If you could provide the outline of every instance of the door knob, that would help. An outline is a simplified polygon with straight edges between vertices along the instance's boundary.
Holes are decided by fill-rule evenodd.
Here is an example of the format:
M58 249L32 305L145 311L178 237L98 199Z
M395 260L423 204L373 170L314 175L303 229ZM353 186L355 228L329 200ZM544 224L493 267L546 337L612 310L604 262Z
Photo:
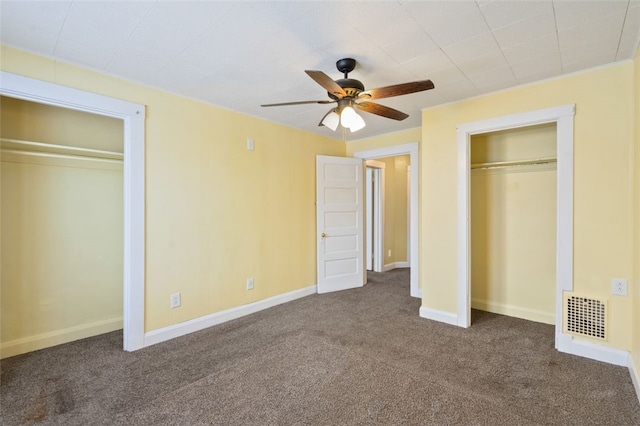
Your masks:
M327 237L327 234L323 232L321 235L322 239L323 238Z

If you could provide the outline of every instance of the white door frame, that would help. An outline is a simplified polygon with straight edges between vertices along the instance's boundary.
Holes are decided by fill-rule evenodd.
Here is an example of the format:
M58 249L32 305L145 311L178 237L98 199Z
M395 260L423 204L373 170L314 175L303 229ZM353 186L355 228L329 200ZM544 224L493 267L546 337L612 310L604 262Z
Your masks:
M373 269L373 257L374 253L373 244L373 237L374 233L373 226L373 197L372 195L374 187L373 181L374 177L373 173L374 169L367 167L365 167L365 214L365 241L364 245L365 251L365 269L368 271ZM365 274L365 284L366 282L366 272Z
M144 164L145 110L144 106L55 84L29 78L11 73L0 71L0 95L65 108L122 119L124 123L124 167L123 171L124 185L124 221L123 334L123 346L126 351L138 350L144 346L144 255L145 248L144 233L145 202L144 185Z
M411 219L411 201L412 203L411 184L412 180L411 173L411 167L410 163L407 167L407 207L407 223L410 223ZM409 226L407 228L407 258L411 259L411 230Z
M470 228L469 224L470 214L470 141L472 135L555 122L557 127L557 216L556 285L555 344L557 349L562 350L562 340L571 337L562 333L562 299L564 291L572 291L573 287L573 120L575 112L575 105L562 106L463 124L457 127L458 180L457 203L457 277L457 326L470 327Z
M385 163L374 160L367 160L364 165L368 168L375 169L373 175L374 180L373 191L372 209L373 217L373 272L383 272L384 262L384 208L385 204L384 200L385 174ZM367 191L367 196L370 194ZM370 205L367 202L366 206Z
M410 293L412 297L422 298L422 292L419 281L419 251L418 244L419 228L418 213L419 215L418 192L419 178L418 167L413 167L410 179L410 221L409 225L410 239L409 243L410 245L409 262L410 270ZM410 165L419 165L419 144L416 142L406 144L364 151L356 152L352 156L368 160L404 155L410 155Z

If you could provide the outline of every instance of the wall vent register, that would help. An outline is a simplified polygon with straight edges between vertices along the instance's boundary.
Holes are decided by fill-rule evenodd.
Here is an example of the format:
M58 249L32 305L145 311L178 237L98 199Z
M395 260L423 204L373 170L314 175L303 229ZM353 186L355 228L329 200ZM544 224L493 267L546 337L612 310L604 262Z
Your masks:
M606 300L600 300L568 293L565 297L566 316L565 317L565 331L572 334L589 337L601 340L607 340L606 314L607 306Z

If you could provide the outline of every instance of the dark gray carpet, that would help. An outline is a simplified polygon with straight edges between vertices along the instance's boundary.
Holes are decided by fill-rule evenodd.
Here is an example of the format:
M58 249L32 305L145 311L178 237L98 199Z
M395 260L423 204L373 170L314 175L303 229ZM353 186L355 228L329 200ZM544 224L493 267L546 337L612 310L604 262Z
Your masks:
M361 289L312 296L133 353L123 353L120 331L0 361L0 380L2 425L37 424L92 425L98 424L147 425L399 425L640 425L640 407L627 369L555 352L553 326L476 311L470 330L418 318L419 300L409 297L408 270L396 270L382 274L370 274L370 284Z

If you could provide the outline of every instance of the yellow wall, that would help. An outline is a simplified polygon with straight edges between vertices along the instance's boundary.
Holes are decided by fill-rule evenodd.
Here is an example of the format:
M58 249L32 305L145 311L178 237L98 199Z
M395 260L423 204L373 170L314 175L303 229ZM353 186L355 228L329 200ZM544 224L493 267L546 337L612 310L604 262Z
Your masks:
M556 157L556 124L552 123L494 132L472 136L470 155L471 164L526 160Z
M408 262L407 253L407 245L408 225L407 216L408 212L407 185L407 167L410 161L408 155L404 155L378 159L376 160L385 163L385 195L384 218L384 250L383 254L384 265L389 265L398 262Z
M628 62L513 89L423 111L420 188L421 216L421 237L420 266L424 307L455 314L457 295L456 287L457 271L456 258L457 162L456 125L465 123L561 105L575 104L574 141L574 291L609 299L609 339L607 345L626 350L631 348L631 315L632 297L612 297L610 281L612 277L629 278L633 272L633 137L635 117L633 111L633 63Z
M0 97L2 112L0 116L0 124L2 135L5 138L56 144L117 152L123 153L123 121L118 119L79 111L19 100L14 98Z
M246 116L60 62L2 46L0 68L4 71L147 105L146 136L146 331L155 329L306 286L315 283L315 249L314 168L315 155L339 155L416 141L420 142L420 257L423 306L447 312L456 312L456 124L566 104L575 103L574 240L574 290L610 299L610 338L607 344L622 349L631 349L631 304L640 312L640 303L632 297L640 292L638 249L634 252L634 221L638 222L638 172L635 195L633 161L638 170L639 139L633 105L638 103L638 61L620 64L423 111L423 127L374 138L358 140L347 144ZM636 277L629 298L610 296L610 277ZM636 315L633 343L636 365L640 364L640 343L637 338L640 321ZM169 309L169 294L182 292L182 308ZM256 139L256 151L245 151L246 137ZM255 276L255 290L245 291L245 279ZM636 222L635 247L640 246L639 227Z
M410 157L407 155L394 157L395 179L393 193L394 200L393 205L395 218L394 239L394 244L393 253L395 262L408 262L408 229L409 225L408 220L408 175L407 170L410 164Z
M315 221L315 155L345 156L345 146L342 142L279 125L56 61L3 46L1 60L2 70L87 91L146 105L146 248L145 327L148 331L316 284ZM181 292L182 307L170 310L170 293ZM255 151L246 150L247 137L255 139ZM246 290L247 277L255 278L255 290Z
M473 308L551 324L555 324L555 265L556 243L556 164L534 165L472 169L470 177L471 251L471 304ZM546 125L523 128L472 136L470 149L471 165L556 157L556 125Z
M92 160L83 160L62 164L55 162L43 164L37 159L12 154L11 159L1 162L2 188L2 234L1 339L3 357L122 328L122 273L123 269L122 208L122 166L105 169L95 168Z
M422 136L421 132L421 128L414 128L408 130L396 132L374 137L366 138L350 141L346 145L346 152L348 156L353 156L353 154L357 152L383 148L411 143L420 142Z

